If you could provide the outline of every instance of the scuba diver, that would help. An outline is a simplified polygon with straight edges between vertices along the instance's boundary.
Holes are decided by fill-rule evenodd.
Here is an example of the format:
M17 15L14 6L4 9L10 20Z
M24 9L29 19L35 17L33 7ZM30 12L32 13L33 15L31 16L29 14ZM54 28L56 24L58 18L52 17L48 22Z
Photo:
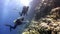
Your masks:
M29 6L23 6L23 9L21 14L20 12L18 13L22 16L23 14L24 16L27 15L27 12L29 8Z
M16 29L17 26L21 25L21 24L25 24L29 22L28 20L25 21L24 19L24 17L21 16L21 17L19 17L18 19L14 20L14 26L11 26L11 25L5 24L5 26L7 26L10 27L10 32L12 29ZM25 23L25 22L27 22Z
M6 24L5 25L10 27L10 32L12 28L13 29L16 29L17 26L22 24L24 20L24 17L21 17L17 19L13 22L15 23L14 26L13 26Z
M10 32L12 29L16 29L17 26L22 24L26 22L30 22L28 21L24 21L24 17L27 13L29 7L28 6L24 6L21 14L19 11L19 13L21 17L20 17L14 21L15 25L14 23L14 26L13 26L6 24L4 25L10 27Z

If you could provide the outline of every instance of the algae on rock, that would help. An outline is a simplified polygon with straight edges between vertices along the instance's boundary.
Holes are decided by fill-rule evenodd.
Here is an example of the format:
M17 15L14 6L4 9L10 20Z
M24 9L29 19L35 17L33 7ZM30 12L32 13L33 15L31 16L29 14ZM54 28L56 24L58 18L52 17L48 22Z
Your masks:
M51 1L47 0L50 1L45 3L46 0L44 0L44 3L43 1L40 7L41 8L36 11L37 12L34 17L34 19L32 19L30 24L29 25L22 33L23 34L58 34L56 33L60 32L60 15L59 17L60 13L60 6L55 4L54 5L55 1L55 0L54 0L54 3L53 0L49 0ZM56 1L57 4L58 2L57 1L60 1L58 0L56 0ZM51 4L51 2L52 2L52 3ZM54 6L55 5L57 6Z

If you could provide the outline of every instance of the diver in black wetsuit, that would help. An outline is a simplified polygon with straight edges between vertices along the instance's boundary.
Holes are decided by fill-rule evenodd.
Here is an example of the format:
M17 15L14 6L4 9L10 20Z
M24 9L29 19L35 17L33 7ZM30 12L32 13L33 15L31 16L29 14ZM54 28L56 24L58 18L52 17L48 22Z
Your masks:
M15 25L13 26L7 24L5 25L10 27L10 32L12 28L13 29L16 29L17 26L22 24L23 20L24 22L24 17L20 17L22 18L17 18L19 19L15 20Z
M21 14L19 11L19 13L21 17L22 18L19 18L13 22L15 23L14 26L13 26L6 24L5 25L10 27L10 32L11 30L12 29L16 29L17 26L22 24L24 21L24 17L21 16L25 16L27 13L29 7L27 6L28 7L24 6ZM27 22L26 20L25 22Z
M21 15L20 13L21 17L23 14L24 16L27 15L27 12L29 8L29 6L23 6L23 9Z

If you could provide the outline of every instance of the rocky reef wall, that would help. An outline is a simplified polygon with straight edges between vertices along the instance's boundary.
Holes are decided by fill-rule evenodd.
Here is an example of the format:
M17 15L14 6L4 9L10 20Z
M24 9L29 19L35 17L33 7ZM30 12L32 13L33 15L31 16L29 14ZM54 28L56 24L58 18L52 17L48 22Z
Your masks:
M24 34L60 34L60 0L41 0L43 1L39 4L37 4L39 5L35 7L34 12L35 10L34 16L31 21L31 22L27 28L21 33Z

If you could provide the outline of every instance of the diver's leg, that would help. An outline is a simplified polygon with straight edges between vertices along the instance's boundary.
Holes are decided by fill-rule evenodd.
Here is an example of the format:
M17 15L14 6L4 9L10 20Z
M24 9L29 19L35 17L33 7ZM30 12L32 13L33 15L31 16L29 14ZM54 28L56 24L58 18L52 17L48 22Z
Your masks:
M26 17L28 15L26 12Z
M4 25L12 28L14 27L10 25L9 25Z
M22 12L19 12L19 15L22 16Z
M13 26L9 25L4 25L10 27L10 32L12 30Z
M19 25L14 25L13 29L14 29Z

